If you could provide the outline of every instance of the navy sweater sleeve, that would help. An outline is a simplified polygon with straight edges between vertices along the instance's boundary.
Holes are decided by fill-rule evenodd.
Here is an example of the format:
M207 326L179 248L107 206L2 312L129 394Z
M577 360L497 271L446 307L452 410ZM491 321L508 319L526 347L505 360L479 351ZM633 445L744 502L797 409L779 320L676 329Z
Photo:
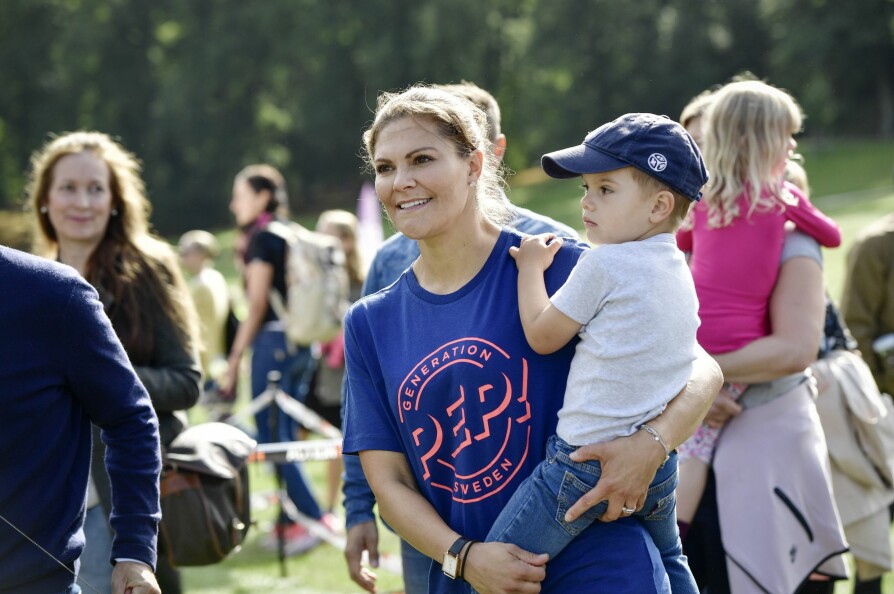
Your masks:
M110 522L116 534L112 551L113 558L131 558L155 567L157 530L160 514L158 483L161 466L157 418L148 395L133 369L92 287L79 283L74 286L69 300L60 316L59 326L60 340L56 341L58 360L64 371L65 380L93 423L101 428L102 439L106 446L105 462L112 488L112 507Z
M107 461L115 493L112 523L118 534L112 551L116 557L137 559L154 567L157 527L159 519L158 478L160 467L157 420L148 397L131 366L92 287L69 267L0 246L0 411L0 513L8 523L0 522L0 592L51 592L64 590L72 581L71 571L85 544L82 528L90 461L91 420L101 426L110 449Z

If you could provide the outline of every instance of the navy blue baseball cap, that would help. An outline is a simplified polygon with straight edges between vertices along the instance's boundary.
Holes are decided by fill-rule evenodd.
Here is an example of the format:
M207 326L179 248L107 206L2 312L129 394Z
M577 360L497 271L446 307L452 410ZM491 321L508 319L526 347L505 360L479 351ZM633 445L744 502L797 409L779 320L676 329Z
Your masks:
M698 201L701 196L701 189L708 180L708 173L699 149L691 137L681 125L667 117L646 113L629 113L603 125L588 134L582 144L542 155L542 168L552 178L567 179L586 173L599 173L632 166L653 177L693 201Z

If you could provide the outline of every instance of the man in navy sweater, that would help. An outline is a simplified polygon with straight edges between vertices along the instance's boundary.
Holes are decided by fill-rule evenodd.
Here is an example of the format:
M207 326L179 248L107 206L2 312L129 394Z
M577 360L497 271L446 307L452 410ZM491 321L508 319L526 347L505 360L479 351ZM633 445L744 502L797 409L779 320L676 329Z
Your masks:
M93 288L71 268L0 246L0 475L0 593L33 594L76 594L81 591L75 580L79 556L84 546L83 525L91 447L91 421L100 427L107 451L105 460L112 487L113 509L110 520L116 534L112 554L116 563L112 576L112 594L160 594L153 572L160 515L158 480L161 467L157 419L146 391L135 374Z

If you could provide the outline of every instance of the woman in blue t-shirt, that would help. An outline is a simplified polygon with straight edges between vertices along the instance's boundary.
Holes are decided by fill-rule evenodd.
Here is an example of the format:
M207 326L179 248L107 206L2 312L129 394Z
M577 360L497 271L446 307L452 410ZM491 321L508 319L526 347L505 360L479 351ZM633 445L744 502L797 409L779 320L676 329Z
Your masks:
M568 511L574 517L601 500L609 500L603 523L592 524L546 567L547 558L504 543L480 543L511 494L543 458L546 441L553 432L575 343L549 356L536 355L528 346L518 317L517 268L508 251L522 236L500 226L507 220L500 194L499 168L487 146L485 116L468 101L448 92L417 85L402 93L382 95L374 122L363 138L375 173L377 194L396 229L419 242L421 255L396 283L356 303L346 318L347 395L344 452L358 453L385 520L413 546L434 560L429 578L430 592L530 592L553 591L670 592L659 556L639 523L622 516L622 508L641 504L649 484L667 452L684 441L701 420L721 382L716 366L703 353L689 388L670 403L661 417L650 422L664 443L643 432L611 442L579 448L575 460L599 459L606 471L598 485ZM566 240L544 277L550 294L563 283L586 245Z

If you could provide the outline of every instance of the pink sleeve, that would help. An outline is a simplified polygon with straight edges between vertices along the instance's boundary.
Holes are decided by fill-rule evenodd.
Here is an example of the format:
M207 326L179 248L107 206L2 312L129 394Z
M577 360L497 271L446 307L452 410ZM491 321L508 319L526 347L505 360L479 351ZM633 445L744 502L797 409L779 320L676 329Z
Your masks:
M682 229L677 231L676 236L676 242L679 249L684 252L691 252L693 247L693 234L691 229L685 230Z
M816 208L798 188L786 182L786 187L798 200L798 204L793 206L787 205L785 211L785 218L793 222L799 230L810 236L823 246L829 248L838 247L841 243L841 231L836 222Z

